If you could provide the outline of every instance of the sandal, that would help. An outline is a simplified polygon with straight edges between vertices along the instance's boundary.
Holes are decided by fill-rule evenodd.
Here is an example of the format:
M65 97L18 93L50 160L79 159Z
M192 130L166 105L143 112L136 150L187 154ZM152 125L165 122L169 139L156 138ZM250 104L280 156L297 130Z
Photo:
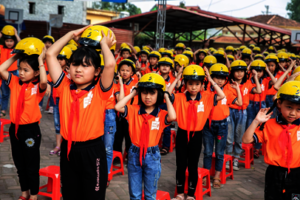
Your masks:
M30 200L28 198L30 197L26 198L22 196L21 196L17 199L26 200Z
M52 150L49 152L49 155L54 155L54 154L58 154L58 152L60 152L60 147L57 147L56 145L55 149L58 149L56 151L55 150ZM60 153L59 154L60 154Z
M6 112L1 111L0 113L0 117L5 117L6 116Z
M220 189L221 187L221 179L219 178L213 178L213 188L216 189Z
M181 195L178 195L174 198L170 199L173 200L184 200L185 198L184 199L184 194L179 194Z
M169 152L169 148L168 147L164 147L160 150L160 154L163 155L167 155Z
M254 158L259 158L260 154L259 156L259 151L260 150L256 149L254 151Z

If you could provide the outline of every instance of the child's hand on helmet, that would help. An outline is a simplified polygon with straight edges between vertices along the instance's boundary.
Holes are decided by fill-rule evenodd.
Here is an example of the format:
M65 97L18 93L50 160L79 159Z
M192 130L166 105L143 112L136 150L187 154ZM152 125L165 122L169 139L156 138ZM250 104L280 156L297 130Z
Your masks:
M116 43L116 39L114 37L113 33L110 31L108 31L107 36L105 35L103 31L102 32L102 37L103 37L101 41L100 42L101 47L103 44L108 44L106 45L110 48Z
M77 42L79 39L81 35L84 31L86 29L90 27L92 25L89 25L84 27L73 31L73 36L74 38L73 39Z

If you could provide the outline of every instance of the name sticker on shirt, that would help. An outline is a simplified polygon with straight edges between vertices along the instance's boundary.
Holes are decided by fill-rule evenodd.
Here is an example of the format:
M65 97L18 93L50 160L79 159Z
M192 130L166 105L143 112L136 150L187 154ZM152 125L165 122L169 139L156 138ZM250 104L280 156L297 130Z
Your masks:
M203 102L200 102L199 106L198 104L197 112L204 112L204 107Z
M297 131L297 141L299 141L300 139L300 131Z
M158 130L159 130L160 122L159 123L159 118L158 117L154 119L156 120L154 121L152 121L151 130L157 129Z
M31 95L37 94L37 85L38 87L37 83L31 90Z
M222 105L226 105L227 104L227 100L225 95L225 98L222 99L221 104Z
M92 91L90 91L87 96L87 97L84 98L84 100L83 105L85 109L89 104L90 106L91 101L93 97L93 95Z

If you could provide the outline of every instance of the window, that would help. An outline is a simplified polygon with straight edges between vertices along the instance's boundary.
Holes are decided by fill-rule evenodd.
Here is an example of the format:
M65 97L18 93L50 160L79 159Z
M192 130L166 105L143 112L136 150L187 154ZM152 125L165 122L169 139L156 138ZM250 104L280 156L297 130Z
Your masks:
M91 20L89 19L87 19L86 22L87 25L90 25L91 24Z
M35 14L35 2L29 2L29 14Z
M64 15L64 6L58 6L58 14Z

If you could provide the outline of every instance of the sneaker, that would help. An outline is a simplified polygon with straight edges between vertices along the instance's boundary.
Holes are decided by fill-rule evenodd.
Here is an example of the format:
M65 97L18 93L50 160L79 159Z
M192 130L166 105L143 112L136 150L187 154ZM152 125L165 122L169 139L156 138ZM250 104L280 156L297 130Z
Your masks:
M259 149L254 149L254 158L257 158L255 159L259 158Z
M49 110L48 111L44 111L46 112L44 113L53 114L53 107L49 107Z
M40 105L39 107L41 112L43 111L43 109Z
M226 169L229 170L230 168L230 162L228 162L230 161L226 162Z
M239 163L238 159L234 159L233 162L233 170L238 171L239 169Z

